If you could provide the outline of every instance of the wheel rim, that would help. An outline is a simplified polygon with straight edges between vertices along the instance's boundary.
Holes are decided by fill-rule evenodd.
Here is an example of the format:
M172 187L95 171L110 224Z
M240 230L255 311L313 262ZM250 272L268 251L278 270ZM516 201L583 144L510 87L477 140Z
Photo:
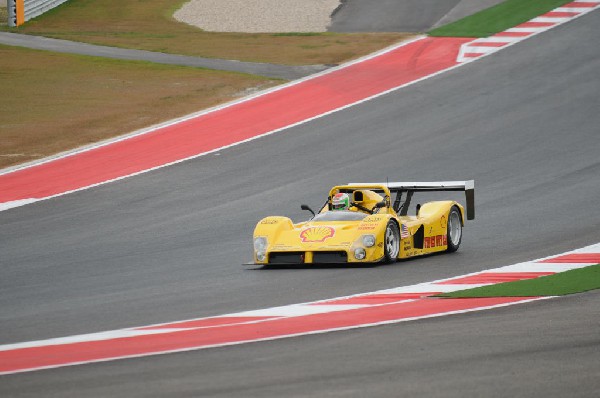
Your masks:
M453 211L450 215L449 222L449 231L451 243L455 245L459 243L461 238L462 231L460 218L457 212Z
M391 225L388 225L385 236L385 241L387 252L390 258L396 258L398 254L399 248L399 242L398 235L395 230Z

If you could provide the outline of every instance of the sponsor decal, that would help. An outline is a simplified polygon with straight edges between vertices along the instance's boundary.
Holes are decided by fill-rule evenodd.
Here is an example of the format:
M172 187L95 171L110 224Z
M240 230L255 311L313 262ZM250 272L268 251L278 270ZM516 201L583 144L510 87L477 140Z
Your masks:
M331 227L327 226L319 226L317 227L310 227L305 229L301 231L300 236L301 240L306 243L309 242L323 242L327 239L333 237L335 234L335 229Z
M438 247L447 246L447 235L436 235L438 236L425 237L424 240L424 248L434 248Z
M443 236L440 235L436 236L436 246L442 246L442 237Z
M446 217L444 216L442 216L440 222L441 227L444 229L446 229L447 223Z
M378 223L370 222L368 223L364 223L359 226L358 230L375 230L379 225Z
M260 224L265 225L271 225L279 223L279 220L275 219L265 219L261 221Z

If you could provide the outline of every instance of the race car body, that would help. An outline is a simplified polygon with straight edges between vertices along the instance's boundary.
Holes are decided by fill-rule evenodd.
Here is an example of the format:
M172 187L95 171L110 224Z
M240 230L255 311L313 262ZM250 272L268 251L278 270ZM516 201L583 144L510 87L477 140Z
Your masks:
M278 216L267 217L259 221L254 231L254 264L268 265L285 264L366 263L388 262L431 253L446 251L453 252L460 246L465 219L474 219L474 181L455 181L451 182L420 182L356 183L332 187L325 204L317 214L306 205L302 205L302 209L311 211L314 215L310 220L294 224L290 218ZM425 191L464 191L466 195L466 210L460 203L450 200L428 202L417 206L415 215L407 215L413 193ZM340 195L350 199L346 207L339 209L331 203Z

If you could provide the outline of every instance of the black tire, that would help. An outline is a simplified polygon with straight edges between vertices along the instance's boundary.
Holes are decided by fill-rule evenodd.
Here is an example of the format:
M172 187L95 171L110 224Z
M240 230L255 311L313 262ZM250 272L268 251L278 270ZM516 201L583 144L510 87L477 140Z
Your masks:
M450 211L448 215L447 224L447 252L456 252L461 244L462 238L462 218L460 210L455 206L453 206Z
M384 236L384 263L391 263L396 261L399 254L400 248L400 235L398 225L393 221L389 221L386 227L386 230Z

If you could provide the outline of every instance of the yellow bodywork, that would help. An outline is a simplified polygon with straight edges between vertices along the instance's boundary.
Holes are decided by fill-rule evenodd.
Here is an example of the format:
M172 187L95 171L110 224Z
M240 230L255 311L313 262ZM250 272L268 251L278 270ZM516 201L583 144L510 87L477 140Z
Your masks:
M384 237L387 225L391 222L396 223L400 231L405 230L400 242L397 260L447 250L447 222L449 213L453 206L459 208L464 225L464 207L455 201L441 201L429 202L422 205L417 216L399 216L393 209L390 202L390 190L384 185L353 186L334 186L329 193L329 198L339 192L351 192L354 203L358 205L349 209L363 220L319 221L320 217L335 217L338 212L330 210L326 204L314 220L294 224L290 218L278 216L266 217L258 222L254 231L254 242L258 238L265 245L254 249L254 264L278 264L277 259L285 257L287 264L290 257L295 262L307 264L324 262L355 263L375 263L384 260ZM355 250L364 248L365 257L359 260L355 255ZM374 244L369 247L364 243L372 239L366 235L374 236ZM373 215L360 208L376 209Z

